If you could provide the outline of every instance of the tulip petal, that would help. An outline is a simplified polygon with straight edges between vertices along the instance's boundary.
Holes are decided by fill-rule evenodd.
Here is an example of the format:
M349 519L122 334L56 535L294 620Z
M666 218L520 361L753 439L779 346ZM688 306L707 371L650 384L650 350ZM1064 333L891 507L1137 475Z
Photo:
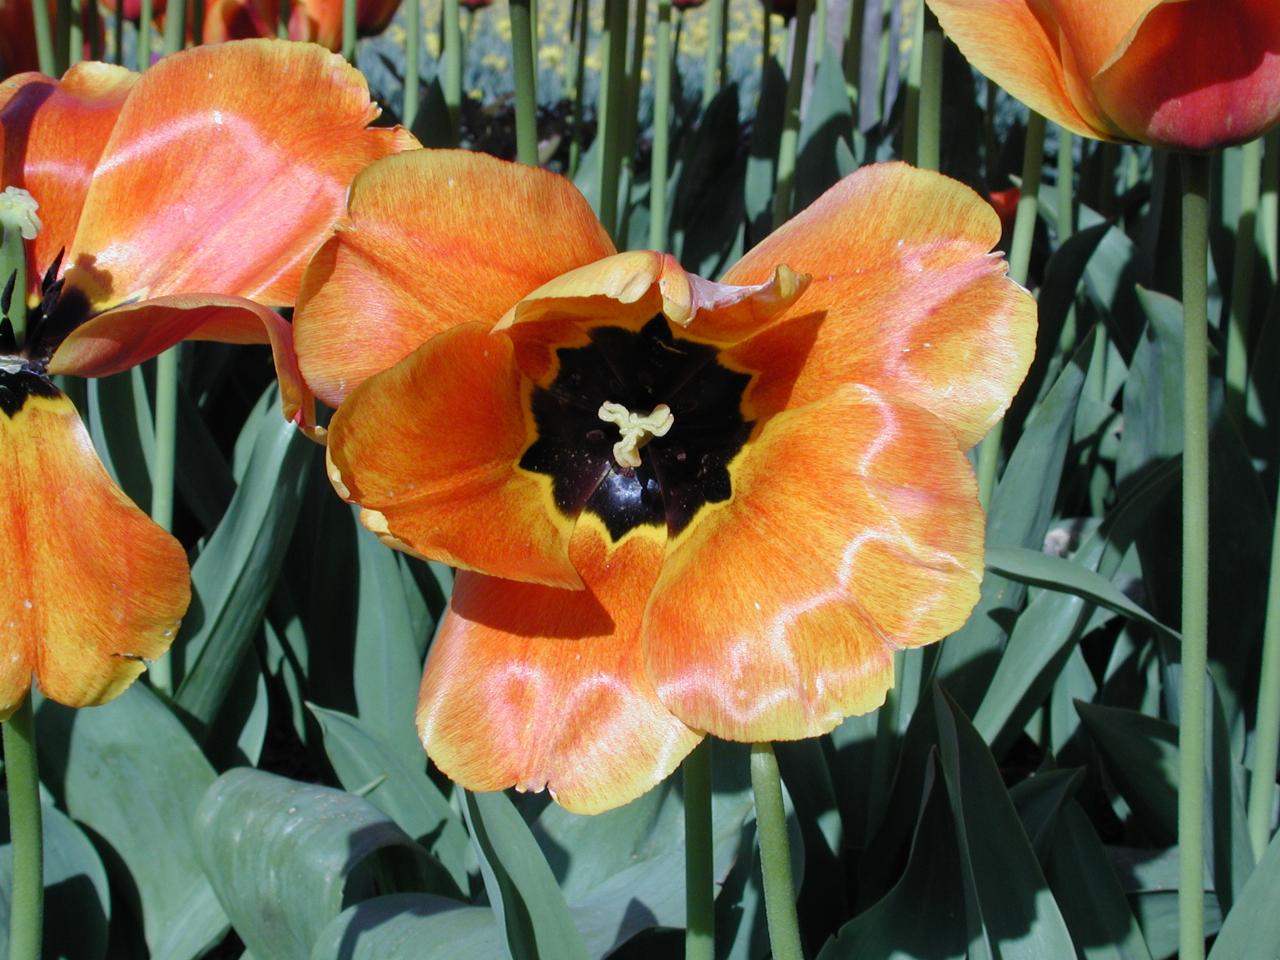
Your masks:
M0 155L3 163L0 184L26 188L38 203L42 229L29 246L27 293L36 294L40 280L57 256L70 246L93 173L121 109L138 75L120 67L102 63L85 62L71 67L60 82L32 72L0 82Z
M735 471L733 499L700 515L672 544L647 610L643 628L650 676L663 703L688 725L731 740L762 741L816 736L832 729L845 716L875 709L891 685L893 649L936 641L961 625L976 602L982 570L983 519L971 470L948 428L923 409L898 402L866 388L846 387L819 402L775 417L749 446Z
M781 261L814 276L809 288L780 322L725 352L728 362L758 374L745 399L748 419L764 418L777 410L805 405L846 383L860 383L926 408L954 429L963 447L972 446L1000 418L1025 375L1034 351L1036 308L1030 294L1007 279L1005 260L988 253L1000 236L999 219L989 205L961 183L898 163L865 168L846 178L747 254L724 278L734 284L764 278Z
M336 51L341 49L343 30L343 3L339 0L298 0L293 5L289 22L289 35L291 40L312 41ZM356 27L358 36L372 36L380 33L386 28L400 4L400 0L362 0L357 4Z
M459 575L448 612L428 657L419 700L418 726L426 751L443 772L470 790L549 789L559 803L574 813L595 813L626 803L668 776L701 737L674 718L658 700L646 676L639 636L641 612L662 561L662 540L648 535L631 536L610 550L601 526L585 520L575 533L571 553L588 589L572 592L464 573Z
M1115 134L1080 92L1087 89L1086 77L1073 72L1075 64L1065 62L1059 51L1061 39L1058 27L1044 7L1046 0L927 0L947 35L954 41L972 65L1019 100L1066 129L1094 139L1115 139Z
M342 497L364 508L360 520L393 547L491 575L571 589L582 585L567 553L574 522L555 507L550 478L519 469L518 462L533 438L527 399L528 386L515 366L511 342L480 323L466 323L439 334L394 367L364 382L340 407L330 424L328 447L331 478Z
M312 435L316 434L314 400L301 377L294 352L292 326L272 310L244 298L201 295L173 295L121 306L95 317L73 330L56 350L49 364L50 372L98 378L125 370L157 355L185 338L241 344L271 344L285 418Z
M103 703L123 691L145 668L145 661L160 657L169 646L191 595L186 555L178 542L143 514L111 480L95 454L93 445L71 402L45 381L32 375L0 372L0 461L6 465L0 504L0 539L7 547L0 571L0 719L7 718L26 694L33 672L44 695L71 707Z
M318 397L335 406L364 379L393 365L440 331L466 321L496 322L511 306L546 281L615 252L583 196L565 179L545 171L466 151L422 150L383 160L360 175L352 185L348 218L309 266L296 317L301 369Z
M271 305L293 305L305 263L342 213L349 181L370 162L415 143L403 129L365 129L378 113L362 76L341 58L315 47L274 40L247 40L191 49L162 60L144 74L122 110L90 186L69 260L93 268L100 283L91 293L96 307L169 294L210 292L249 297Z
M1148 3L1151 12L1141 19L1092 81L1099 103L1120 129L1141 142L1183 150L1208 151L1255 138L1280 121L1280 14L1274 0L1236 0L1230 3L1201 0Z

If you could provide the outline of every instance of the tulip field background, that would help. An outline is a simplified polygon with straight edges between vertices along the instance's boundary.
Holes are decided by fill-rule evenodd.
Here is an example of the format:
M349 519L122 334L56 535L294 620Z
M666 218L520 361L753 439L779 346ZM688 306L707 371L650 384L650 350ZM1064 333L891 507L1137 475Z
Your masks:
M172 698L141 680L111 704L76 711L45 700L36 709L45 823L45 957L52 959L452 960L456 958L664 958L684 955L685 857L680 773L625 807L591 817L569 814L541 794L466 794L428 764L412 727L423 660L452 589L452 570L386 549L330 488L323 450L282 419L268 350L182 344L174 532L192 559L193 600L172 651ZM1064 137L1049 124L1027 284L1039 300L1038 354L1003 427L1001 478L987 513L988 572L978 607L962 630L937 645L899 654L897 686L885 707L815 740L778 744L805 955L822 960L997 958L1004 960L1163 960L1178 952L1177 847L1182 330L1177 159L1151 149ZM1244 151L1234 146L1213 159L1209 312L1211 324L1242 310L1252 376L1236 417L1224 398L1224 329L1213 330L1209 696L1204 904L1211 960L1280 958L1280 841L1255 851L1246 810L1254 766L1255 729L1280 446L1280 305L1276 215L1280 141L1270 138L1257 216L1239 217ZM758 0L730 0L725 84L703 97L708 8L682 12L667 217L671 248L687 269L714 278L768 232L787 78L788 23L775 14L764 54ZM914 156L919 87L912 69L921 5L911 0L865 0L851 32L847 5L833 2L813 32L797 152L795 210L862 164ZM990 197L1012 230L1027 122L1027 111L945 46L940 169ZM713 744L716 957L758 960L770 955L746 746ZM538 3L539 156L598 203L596 109L600 50L588 45L579 152L572 147L576 49L569 0ZM149 365L110 378L66 383L110 474L144 510L152 498L153 374ZM513 156L515 146L507 6L464 12L463 147ZM635 149L623 165L619 248L647 248L653 113L650 67L639 72ZM361 40L356 59L389 123L403 110L404 13L381 35ZM427 146L452 142L438 77L440 4L423 3L422 103L413 130ZM6 943L12 855L0 847L0 943ZM595 38L602 4L586 0Z

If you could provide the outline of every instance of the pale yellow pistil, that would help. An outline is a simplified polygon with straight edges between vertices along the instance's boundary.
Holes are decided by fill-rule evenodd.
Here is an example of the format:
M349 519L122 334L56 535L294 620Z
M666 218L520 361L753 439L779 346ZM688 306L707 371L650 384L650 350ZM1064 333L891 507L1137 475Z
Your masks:
M641 463L639 450L653 437L665 436L674 424L674 417L669 407L664 404L657 405L648 413L643 415L631 412L620 403L604 402L598 412L599 419L617 425L623 437L613 446L613 454L616 461L622 467L637 468Z

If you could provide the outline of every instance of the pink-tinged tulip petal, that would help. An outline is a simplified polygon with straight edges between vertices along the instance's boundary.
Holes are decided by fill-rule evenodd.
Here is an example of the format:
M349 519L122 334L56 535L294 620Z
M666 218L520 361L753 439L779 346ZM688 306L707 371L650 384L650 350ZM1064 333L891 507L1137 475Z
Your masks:
M341 497L362 506L361 521L390 545L492 575L576 590L583 585L567 554L574 521L557 510L548 479L518 468L520 457L534 437L526 410L528 388L515 364L512 343L480 323L465 323L442 332L392 368L367 380L347 397L330 424L328 451L331 478Z
M289 35L291 39L318 43L334 51L341 50L343 37L343 0L297 0L292 7L289 23ZM382 33L389 24L402 0L357 0L356 11L356 36L372 36Z
M60 82L33 72L0 82L0 155L3 163L0 184L23 187L38 201L42 230L29 245L27 294L35 296L41 278L57 256L70 246L93 173L126 98L138 76L121 67L87 61L70 68Z
M296 315L298 353L304 375L318 397L335 406L364 379L395 364L435 334L460 323L478 321L496 323L511 306L540 285L576 267L611 255L615 250L583 197L568 181L549 172L463 151L423 150L403 154L372 165L352 183L348 217L309 266Z
M49 364L50 372L98 378L126 370L159 354L185 338L241 344L271 344L284 415L307 433L316 433L314 399L301 377L294 352L291 325L273 311L245 298L204 295L173 295L121 306L96 316L77 328L60 344ZM69 274L69 282L76 280L75 268Z
M596 523L582 523L575 533L570 553L588 589L569 591L460 573L449 610L429 653L420 694L418 725L427 752L444 773L470 789L549 790L565 809L590 814L626 803L668 776L701 737L674 718L659 702L646 676L639 635L641 613L662 561L662 540L642 533L613 546Z
M765 279L780 262L813 277L809 287L780 322L725 352L733 364L759 375L747 394L748 414L754 418L813 402L846 383L859 383L926 408L955 431L963 447L974 445L1003 413L1027 371L1034 349L1036 306L1030 295L1007 278L1005 260L989 253L1000 237L999 217L976 193L956 181L900 163L866 167L843 180L751 251L725 275L728 283L748 283Z
M1093 87L1102 109L1131 139L1177 149L1205 151L1255 138L1280 122L1280 4L1272 0L1183 0L1156 4L1095 77Z
M69 400L45 381L34 376L0 371L0 461L5 464L3 496L0 500L0 543L5 544L5 560L0 566L0 719L7 719L27 693L33 673L44 695L68 706L87 706L113 699L169 647L191 596L186 555L177 541L143 514L111 480L97 457L90 438Z
M96 307L169 294L217 291L276 305L293 304L305 264L341 214L349 181L370 162L411 145L413 139L401 129L366 129L377 114L362 76L342 59L318 48L272 40L249 40L192 49L164 59L142 76L121 112L91 183L69 259L96 270L101 286L90 292Z
M670 548L646 613L643 628L650 676L663 703L690 726L730 740L757 741L809 737L828 732L846 716L875 709L892 683L893 650L933 642L960 627L974 606L982 573L983 519L971 470L948 428L926 411L862 388L846 387L815 403L774 417L746 450L735 472L733 499L700 515Z

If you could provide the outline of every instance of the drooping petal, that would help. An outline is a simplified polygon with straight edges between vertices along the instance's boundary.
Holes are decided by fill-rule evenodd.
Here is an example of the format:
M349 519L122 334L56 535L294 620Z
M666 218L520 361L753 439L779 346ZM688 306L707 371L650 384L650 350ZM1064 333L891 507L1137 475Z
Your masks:
M902 164L884 164L865 168L846 178L751 251L725 275L728 283L749 283L768 276L782 262L813 276L812 284L781 321L724 353L731 362L759 375L746 396L749 417L763 417L781 409L807 404L847 382L866 384L930 410L955 430L963 447L974 445L1003 413L1025 375L1033 353L1037 310L1030 294L1007 279L1005 260L987 253L1001 236L998 216L977 194L956 181Z
M1060 52L1059 28L1044 6L1049 0L927 0L943 28L973 66L1037 112L1073 132L1096 139L1116 138L1103 117L1091 108L1088 98L1079 96L1078 90L1086 85L1087 76L1074 71L1074 64L1065 63Z
M419 700L418 726L426 751L443 772L471 790L549 789L561 805L577 814L598 812L626 803L666 777L701 738L663 708L646 676L639 635L641 612L662 561L662 542L646 534L629 537L610 551L599 523L583 520L575 533L570 553L588 589L568 591L460 573L449 609L428 657Z
M273 311L245 298L203 295L173 295L121 306L99 315L73 330L56 350L49 364L50 372L98 378L125 370L157 355L185 338L241 344L271 344L285 418L311 434L316 432L314 399L300 375L294 350L292 326Z
M983 521L971 470L948 428L926 411L863 388L847 387L822 400L774 418L748 448L734 476L734 498L707 510L672 544L644 618L648 670L662 702L690 726L731 740L762 741L816 736L830 730L846 716L875 709L891 685L893 649L933 642L962 625L976 601L982 570Z
M40 377L0 371L0 461L5 464L3 489L0 493L0 542L6 546L0 569L0 718L8 718L27 691L33 672L44 695L71 707L103 703L123 691L170 644L191 597L186 555L178 542L143 514L111 480L96 455L91 441L70 401Z
M28 293L34 295L44 274L58 254L70 247L90 180L118 116L137 75L121 67L87 61L71 67L60 82L33 72L0 82L0 138L3 170L0 174L0 187L11 185L29 190L38 203L42 228L35 240L28 243Z
M390 545L454 565L501 577L573 589L582 585L567 552L574 522L556 509L549 478L519 469L518 462L533 438L527 407L528 386L515 365L511 342L482 323L467 323L445 330L389 370L367 380L345 400L331 421L328 442L330 474L341 496L363 507L361 521Z
M392 366L438 332L465 321L496 323L511 306L542 284L570 270L615 252L583 196L568 181L549 172L466 151L422 150L390 158L372 166L352 183L348 218L310 264L296 314L300 367L317 396L335 406L366 377Z
M1149 12L1133 26L1126 39L1092 80L1100 106L1120 129L1135 140L1182 150L1207 151L1252 139L1280 122L1280 12L1274 0L1189 0L1146 2Z
M92 299L99 308L134 299L181 293L215 293L248 297L272 305L293 305L304 267L342 212L348 185L355 174L374 160L414 144L402 129L366 129L378 113L362 76L344 60L316 47L275 40L246 40L191 49L165 58L143 75L123 108L90 186L68 261L97 277Z

